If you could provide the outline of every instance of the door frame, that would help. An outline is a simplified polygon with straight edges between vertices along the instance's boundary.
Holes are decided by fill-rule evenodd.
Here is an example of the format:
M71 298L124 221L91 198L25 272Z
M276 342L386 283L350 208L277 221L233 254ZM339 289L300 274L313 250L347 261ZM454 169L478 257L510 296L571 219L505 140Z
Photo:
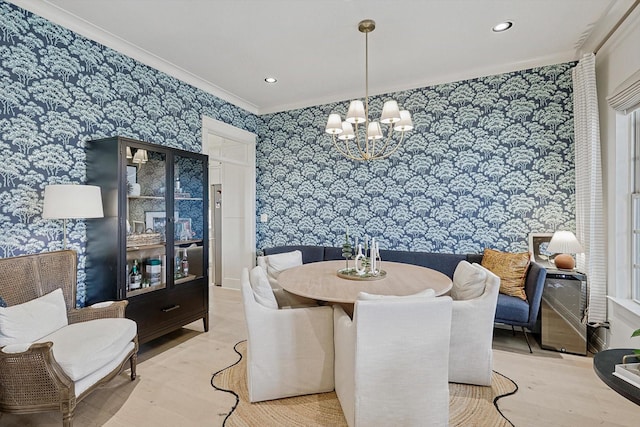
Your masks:
M244 197L245 215L245 222L244 226L248 233L247 239L245 239L243 252L250 255L247 260L248 264L247 267L250 268L255 264L256 254L256 183L255 148L257 135L253 133L233 126L207 116L202 116L202 153L207 154L207 146L209 139L209 134L246 145L248 149L248 162L244 163L209 154L209 159L217 162L226 163L230 163L247 166L248 171L250 175L247 180ZM240 289L240 277L232 277L232 284L225 286ZM225 273L224 256L221 267L223 282L225 277ZM208 166L207 173L210 173ZM210 201L210 210L212 201Z

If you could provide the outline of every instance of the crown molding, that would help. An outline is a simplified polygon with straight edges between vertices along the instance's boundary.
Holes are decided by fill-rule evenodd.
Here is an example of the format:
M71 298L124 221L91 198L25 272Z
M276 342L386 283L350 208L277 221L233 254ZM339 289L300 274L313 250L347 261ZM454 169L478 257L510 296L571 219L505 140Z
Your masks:
M635 9L640 5L640 0L621 0L623 1L611 2L608 9L604 14L597 22L583 42L577 49L581 57L587 53L592 53L597 54L600 49L607 43L609 39L615 35L620 27L624 26L630 16L634 14Z
M623 42L629 34L637 29L640 24L640 7L635 7L619 24L615 31L604 42L597 53L600 57L609 55L611 51L615 50L616 46ZM637 2L636 6L640 5L640 1Z
M471 68L459 73L449 73L434 77L427 80L417 80L405 83L387 89L383 92L370 89L369 97L371 97L428 87L443 84L474 79L478 78L524 70L575 61L580 59L577 52L573 51L568 51L560 54L534 58L506 64L502 64L498 67ZM297 103L278 105L268 108L260 108L258 114L260 115L269 114L329 104L339 102L348 102L352 99L363 98L363 91L358 92L353 92L351 96L346 97L342 94L338 97L334 95L328 95L324 97L308 100L302 103Z
M139 47L56 6L45 0L9 0L10 3L53 22L87 38L117 51L159 71L163 72L182 81L247 111L254 114L258 114L258 107L254 104L227 91L171 63Z

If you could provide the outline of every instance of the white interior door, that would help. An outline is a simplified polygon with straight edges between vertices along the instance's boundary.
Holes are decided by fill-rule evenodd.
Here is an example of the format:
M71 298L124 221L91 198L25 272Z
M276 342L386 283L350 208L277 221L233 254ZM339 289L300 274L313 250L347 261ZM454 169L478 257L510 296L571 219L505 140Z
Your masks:
M221 213L221 233L210 230L209 236L220 236L220 243L211 240L210 255L210 280L214 279L214 271L220 267L222 286L239 289L242 268L254 266L255 260L255 135L215 120L203 117L203 152L209 155L209 176L210 184L221 184L222 192L222 202L219 208L210 205L210 218L212 218L215 208ZM214 265L216 249L220 251L221 266ZM210 226L214 224L210 220ZM211 205L215 202L210 200Z

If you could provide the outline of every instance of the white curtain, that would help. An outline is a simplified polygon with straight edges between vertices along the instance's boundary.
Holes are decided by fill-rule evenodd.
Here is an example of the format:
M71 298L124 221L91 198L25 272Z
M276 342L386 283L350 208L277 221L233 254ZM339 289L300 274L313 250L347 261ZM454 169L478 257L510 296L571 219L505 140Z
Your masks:
M589 308L587 321L592 322L602 322L606 320L606 294L605 223L603 212L603 202L599 116L596 85L595 54L585 54L573 70L574 124L575 139L576 221L576 236L583 245L585 252L577 255L577 268L587 275L589 294Z

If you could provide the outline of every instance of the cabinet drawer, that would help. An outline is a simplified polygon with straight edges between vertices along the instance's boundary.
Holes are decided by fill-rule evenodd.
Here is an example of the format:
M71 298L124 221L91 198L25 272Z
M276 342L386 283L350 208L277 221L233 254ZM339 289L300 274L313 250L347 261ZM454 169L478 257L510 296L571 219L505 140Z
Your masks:
M156 335L157 330L170 330L179 328L185 324L205 315L207 310L205 287L201 284L182 286L169 290L154 292L129 299L126 316L137 322L140 340L145 341L147 336Z

